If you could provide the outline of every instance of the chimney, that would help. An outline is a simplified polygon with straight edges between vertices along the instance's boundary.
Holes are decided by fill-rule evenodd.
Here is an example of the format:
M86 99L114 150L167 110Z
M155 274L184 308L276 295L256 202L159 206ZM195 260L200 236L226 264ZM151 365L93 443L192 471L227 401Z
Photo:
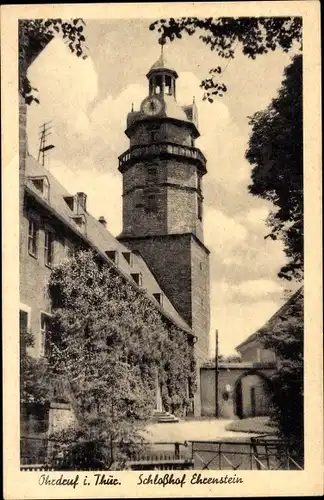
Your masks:
M107 222L104 216L100 216L98 220L106 229L107 223Z
M83 192L78 192L77 194L77 198L80 206L86 211L86 207L87 195Z

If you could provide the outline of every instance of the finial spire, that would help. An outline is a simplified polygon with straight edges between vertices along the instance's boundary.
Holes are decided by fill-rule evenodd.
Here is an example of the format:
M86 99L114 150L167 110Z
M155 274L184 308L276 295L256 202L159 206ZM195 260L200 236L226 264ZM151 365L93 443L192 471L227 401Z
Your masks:
M162 38L159 39L159 43L161 47L161 56L163 56L163 48L166 42L165 38L160 37Z
M195 96L193 96L193 105L195 102Z
M134 112L134 103L132 103L132 106L131 111Z

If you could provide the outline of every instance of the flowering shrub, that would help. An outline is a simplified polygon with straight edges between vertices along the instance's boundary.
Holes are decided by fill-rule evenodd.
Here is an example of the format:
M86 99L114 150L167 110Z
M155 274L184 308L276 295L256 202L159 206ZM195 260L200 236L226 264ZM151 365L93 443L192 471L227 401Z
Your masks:
M162 399L166 410L184 415L189 404L189 393L195 391L195 369L193 348L184 332L166 322L147 296L106 265L98 263L90 250L78 253L73 259L66 260L54 268L50 277L49 290L52 299L53 309L49 363L53 378L66 377L78 406L79 429L70 432L78 434L74 438L78 440L77 462L80 467L80 446L94 447L94 441L100 444L100 455L104 468L111 463L112 447L110 455L106 453L107 443L120 443L118 450L125 456L130 451L126 444L140 439L140 422L144 423L151 416L156 404L156 390L157 380L162 386Z

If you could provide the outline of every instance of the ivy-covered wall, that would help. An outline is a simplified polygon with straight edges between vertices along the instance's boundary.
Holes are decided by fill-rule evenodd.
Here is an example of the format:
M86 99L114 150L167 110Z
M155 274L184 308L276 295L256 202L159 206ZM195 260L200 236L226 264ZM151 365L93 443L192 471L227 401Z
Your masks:
M53 269L49 283L49 289L52 300L53 312L51 332L49 363L53 378L60 376L68 379L74 395L83 416L95 413L104 415L107 420L132 421L145 420L151 416L156 404L156 384L158 379L162 387L162 397L164 408L180 415L185 415L195 390L195 363L192 343L187 334L165 320L143 291L136 288L113 269L98 261L90 251L80 252L72 259L67 259Z

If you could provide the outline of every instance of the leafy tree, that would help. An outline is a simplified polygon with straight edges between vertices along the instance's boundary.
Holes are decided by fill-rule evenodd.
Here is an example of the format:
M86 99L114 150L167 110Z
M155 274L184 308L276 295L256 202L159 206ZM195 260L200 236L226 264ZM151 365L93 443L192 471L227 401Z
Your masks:
M24 329L22 329L20 333L20 402L22 406L32 404L40 406L47 406L52 393L52 389L47 371L48 367L46 359L42 358L38 359L30 355L29 349L34 346L34 335L30 332Z
M39 103L39 99L32 94L38 89L32 87L27 75L27 70L32 63L53 38L56 33L61 35L68 44L70 51L80 57L87 58L84 52L85 46L85 38L83 32L85 23L82 19L78 18L69 21L65 21L61 19L42 19L20 20L19 23L19 90L26 103L30 104L34 101Z
M61 466L86 468L111 467L122 467L136 447L134 443L141 442L140 428L152 415L155 405L157 377L162 385L162 390L165 407L179 414L185 413L189 404L187 385L190 379L194 391L194 377L193 348L185 334L176 328L165 324L157 310L143 292L135 288L110 268L97 262L91 252L79 252L74 259L66 260L53 269L49 284L53 307L50 364L51 378L63 377L68 380L78 408L78 426L67 430L60 437ZM90 456L93 464L88 463Z
M304 423L303 416L304 412L303 395L303 317L304 313L303 304L303 292L301 288L292 298L278 320L261 332L261 339L265 348L273 350L277 354L278 366L276 372L272 378L272 401L271 418L278 428L280 435L289 441L291 448L291 452L299 464L303 463L304 452L303 447Z
M252 172L252 183L249 187L250 193L272 202L275 207L268 218L267 223L271 230L268 236L275 240L280 237L284 243L284 249L289 262L281 268L278 276L290 280L294 278L300 280L303 276L303 129L302 96L302 56L294 56L293 62L284 70L284 79L277 96L264 111L257 112L250 120L252 131L249 142L249 146L246 157L253 167Z
M242 53L248 57L254 59L258 56L279 49L288 52L296 42L301 49L302 37L302 19L298 17L274 17L268 18L262 17L256 18L250 17L212 18L183 17L179 18L161 19L149 25L151 30L157 29L159 36L159 42L162 44L182 38L184 33L190 36L198 34L200 40L218 56L229 60L234 58L236 50L241 49ZM213 96L222 96L227 90L225 83L219 81L219 76L224 70L218 66L209 70L209 77L202 81L201 86L205 91L204 98L213 103Z

